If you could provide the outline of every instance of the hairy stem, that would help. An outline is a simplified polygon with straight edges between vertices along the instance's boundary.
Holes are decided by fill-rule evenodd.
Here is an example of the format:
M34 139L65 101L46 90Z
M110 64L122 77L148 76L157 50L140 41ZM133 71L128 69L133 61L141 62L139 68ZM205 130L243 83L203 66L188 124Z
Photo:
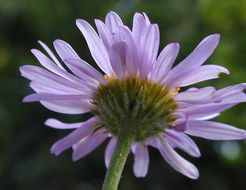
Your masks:
M131 146L134 140L134 136L127 134L123 134L125 135L119 135L119 137L113 154L111 159L109 167L107 171L102 189L103 190L117 190L118 185L126 160L131 148Z

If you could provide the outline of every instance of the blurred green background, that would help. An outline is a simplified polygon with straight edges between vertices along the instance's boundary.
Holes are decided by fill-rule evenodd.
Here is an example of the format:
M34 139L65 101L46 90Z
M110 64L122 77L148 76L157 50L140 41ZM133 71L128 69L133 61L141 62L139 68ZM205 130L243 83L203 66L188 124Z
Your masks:
M18 70L19 66L28 64L39 65L38 62L30 52L31 48L43 49L37 44L37 40L41 40L51 46L53 40L60 38L70 43L82 58L95 66L84 39L75 24L75 18L81 18L88 20L94 27L93 18L104 19L107 12L113 10L119 14L127 25L131 26L134 12L146 12L150 18L152 22L158 23L161 33L161 49L169 42L180 42L181 48L176 64L188 55L203 38L210 34L221 33L221 42L207 63L216 64L227 67L231 72L230 76L222 75L220 79L200 83L196 86L212 85L219 88L246 81L246 0L123 0L119 1L109 0L80 0L74 1L70 0L0 0L0 190L41 190L45 189L58 190L97 190L101 187L106 170L104 164L104 157L105 143L88 156L74 163L71 158L71 150L66 151L58 157L50 154L49 150L52 144L69 132L48 128L43 124L46 119L52 117L68 122L82 121L91 115L64 115L55 113L44 108L39 103L23 104L21 99L31 92L27 80L21 77ZM196 164L200 171L200 178L196 181L188 179L175 171L167 164L156 150L150 148L150 165L147 177L142 179L134 176L132 171L133 157L130 155L121 180L120 189L138 190L142 189L151 190L234 190L244 190L246 186L245 174L246 170L246 141L214 142L195 138L202 152L202 158L194 159L182 153L184 157ZM246 104L241 104L223 113L217 120L242 128L246 128Z

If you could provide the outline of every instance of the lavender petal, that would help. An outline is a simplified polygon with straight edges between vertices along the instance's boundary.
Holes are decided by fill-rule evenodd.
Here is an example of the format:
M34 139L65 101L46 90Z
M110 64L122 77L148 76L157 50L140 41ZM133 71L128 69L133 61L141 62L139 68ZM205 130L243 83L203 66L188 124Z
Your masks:
M58 120L53 118L50 118L45 121L45 125L56 129L74 129L79 128L83 123L84 125L84 122L72 123L64 123Z
M171 69L172 66L177 56L179 49L179 44L177 43L170 43L163 49L158 57L156 65L155 65L151 74L151 79L158 83L162 81L166 76Z
M182 132L177 132L173 130L169 129L167 129L168 134L166 136L167 140L173 144L177 147L188 153L190 155L194 157L200 157L201 155L199 149L193 140Z
M72 158L73 156L73 161L76 161L80 159L88 154L98 147L108 136L105 132L104 129L101 129L89 135L77 143L73 145L73 153Z
M116 145L117 139L116 137L112 137L109 142L106 149L105 154L105 164L108 169L111 159L112 156Z
M148 146L137 144L134 153L134 173L136 177L145 177L147 174L149 162L149 155L147 147Z
M173 150L173 148L167 143L169 142L164 141L159 147L160 152L165 160L177 171L188 177L192 179L196 179L199 177L199 173L197 169L194 165L183 158Z
M100 68L109 76L110 76L113 74L109 59L107 51L103 43L99 38L97 34L93 28L91 27L89 23L84 20L80 19L77 19L76 22L77 25L80 30L84 36L90 50L92 56Z
M76 143L78 142L85 137L91 133L96 127L96 123L98 122L98 118L94 117L85 122L78 128L72 132L68 135L58 141L52 146L51 151L52 154L58 155L65 150L71 147Z
M160 37L158 25L154 24L146 27L146 28L143 32L140 39L140 63L139 67L140 77L143 79L145 79L153 67L154 63L156 63L156 60L159 47L160 39Z
M166 83L168 83L174 79L178 77L182 74L199 66L203 64L212 53L217 46L219 41L220 35L218 34L213 34L215 35L211 35L202 40L198 46L194 49L192 53L181 62L175 67L170 71L166 79L165 80Z
M185 133L190 135L195 136L201 137L206 139L215 140L235 140L246 139L246 131L242 129L239 129L229 125L217 122L211 121L201 121L195 120L189 122L189 125Z
M126 68L126 62L125 58L126 52L126 43L123 41L115 41L110 49L109 54L111 64L115 74L120 80L125 76Z

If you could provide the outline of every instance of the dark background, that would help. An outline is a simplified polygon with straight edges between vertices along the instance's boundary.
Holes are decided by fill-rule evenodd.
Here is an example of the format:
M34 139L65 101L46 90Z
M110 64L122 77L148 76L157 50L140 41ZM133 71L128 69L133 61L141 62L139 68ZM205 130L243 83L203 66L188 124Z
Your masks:
M180 42L181 48L176 63L188 55L203 38L210 34L221 33L221 40L218 47L207 63L215 64L227 67L231 72L230 76L222 75L220 79L199 83L197 87L212 85L220 88L246 81L246 0L240 0L123 0L119 1L85 0L70 1L60 0L0 0L0 190L7 190L51 190L100 190L106 170L104 164L104 157L105 143L88 156L74 163L71 158L71 150L66 151L58 157L50 154L49 150L52 144L69 132L48 128L43 124L46 119L52 117L68 122L83 121L91 115L65 115L55 113L44 108L38 103L24 104L21 99L31 92L27 80L21 77L18 70L19 66L29 64L38 65L38 62L30 52L31 47L41 49L36 40L42 40L51 47L53 40L60 38L70 43L82 58L95 66L84 39L75 24L75 18L82 18L88 21L94 26L93 19L98 18L104 20L106 13L111 10L116 11L127 25L131 26L134 12L146 12L152 21L159 25L161 33L161 50L168 42ZM182 153L186 158L194 163L199 168L201 177L197 180L191 180L174 171L163 159L157 151L150 148L150 164L147 178L136 178L132 171L133 159L132 155L129 156L120 185L119 190L138 190L142 189L151 190L244 190L246 186L245 174L246 170L246 142L242 141L213 142L195 138L202 152L202 158L194 159ZM246 128L246 104L241 104L223 113L217 120L242 128Z

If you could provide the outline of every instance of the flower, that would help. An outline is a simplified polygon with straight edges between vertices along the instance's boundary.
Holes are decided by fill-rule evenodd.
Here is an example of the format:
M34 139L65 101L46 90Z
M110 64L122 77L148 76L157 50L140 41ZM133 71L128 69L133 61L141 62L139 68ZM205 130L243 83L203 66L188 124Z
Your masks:
M77 18L76 23L86 40L92 56L105 75L102 74L79 57L69 44L62 40L54 40L54 46L56 51L65 65L73 73L67 72L52 52L43 42L39 42L49 56L49 58L37 49L31 50L44 68L28 65L20 67L21 75L30 80L30 86L36 93L26 96L23 101L28 102L38 101L47 108L53 111L66 114L82 114L90 111L94 116L84 122L70 124L61 122L55 119L49 119L44 123L48 126L59 129L74 129L72 132L54 144L51 149L51 153L58 155L66 149L73 148L73 160L76 161L88 154L101 144L105 139L110 138L105 153L105 165L108 166L118 138L122 131L134 134L135 140L131 148L134 155L134 172L137 177L144 177L147 173L149 162L148 145L158 149L163 157L174 169L190 178L196 179L200 176L196 167L176 153L175 149L179 148L194 157L200 157L200 152L196 144L188 135L213 140L237 140L246 138L246 131L229 125L209 120L218 116L223 111L241 102L246 102L246 97L243 91L246 87L246 83L239 84L218 90L211 86L200 88L192 88L180 93L180 88L211 79L218 78L220 73L230 74L228 70L222 66L212 65L202 65L212 53L218 44L220 36L219 34L211 35L202 40L192 53L176 66L172 67L179 50L179 43L169 43L157 57L160 39L158 25L150 22L146 14L135 13L132 30L125 26L117 14L111 11L107 14L105 23L99 20L94 20L99 34L84 20Z

